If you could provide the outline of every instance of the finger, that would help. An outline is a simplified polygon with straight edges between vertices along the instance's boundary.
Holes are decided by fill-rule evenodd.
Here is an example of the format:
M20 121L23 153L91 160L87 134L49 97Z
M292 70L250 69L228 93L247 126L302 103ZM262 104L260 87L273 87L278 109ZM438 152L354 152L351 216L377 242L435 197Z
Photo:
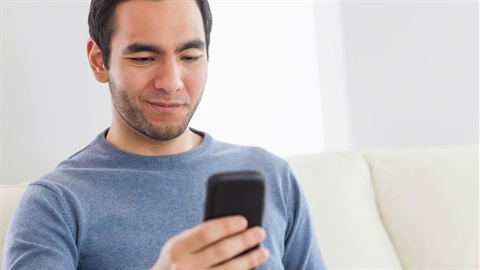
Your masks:
M209 220L191 229L184 231L175 237L175 243L172 247L172 252L180 251L183 252L192 253L202 249L222 239L245 230L248 224L246 219L241 216L230 216L221 218Z
M268 250L262 247L254 250L246 254L216 266L211 269L252 269L262 264L268 260L269 256Z
M231 259L245 251L258 245L265 239L266 235L264 230L260 227L255 227L246 231L231 237L221 240L210 246L202 250L195 254L195 258L200 259L200 265L208 265L213 266L221 263Z

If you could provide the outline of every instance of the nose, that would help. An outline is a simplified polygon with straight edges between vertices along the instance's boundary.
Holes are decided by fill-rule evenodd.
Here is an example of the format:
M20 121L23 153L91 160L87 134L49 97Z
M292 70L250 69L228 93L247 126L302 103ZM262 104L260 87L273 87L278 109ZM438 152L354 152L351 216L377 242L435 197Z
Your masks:
M164 91L170 94L175 92L183 88L183 82L181 76L181 71L179 65L174 61L164 61L157 70L155 78L153 85L155 89Z

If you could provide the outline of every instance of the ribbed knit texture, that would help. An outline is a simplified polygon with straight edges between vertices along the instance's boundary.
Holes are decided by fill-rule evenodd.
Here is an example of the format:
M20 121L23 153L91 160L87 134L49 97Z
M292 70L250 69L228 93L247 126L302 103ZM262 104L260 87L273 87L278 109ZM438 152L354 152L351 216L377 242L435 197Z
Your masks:
M62 163L55 169L31 184L26 191L18 206L10 225L5 244L4 269L148 269L155 263L165 242L173 236L202 222L207 180L214 173L237 170L258 170L265 176L267 188L264 222L267 238L263 244L270 252L270 260L256 269L323 269L323 264L311 226L307 208L296 181L285 161L260 148L237 146L216 141L208 134L200 133L205 139L200 146L188 152L167 156L142 156L124 152L110 145L105 139L104 131L88 146Z

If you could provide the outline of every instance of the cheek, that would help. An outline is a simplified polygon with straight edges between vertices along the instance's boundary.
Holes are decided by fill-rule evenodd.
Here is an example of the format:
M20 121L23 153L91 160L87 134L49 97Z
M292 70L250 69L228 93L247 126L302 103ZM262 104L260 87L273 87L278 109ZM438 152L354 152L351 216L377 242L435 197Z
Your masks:
M142 89L144 89L146 82L145 73L137 73L126 70L119 70L115 72L112 72L109 76L115 83L119 89L124 92L128 92L128 96L134 96L137 94L141 93Z
M204 68L203 66L199 68L194 70L193 70L187 74L188 75L184 77L184 81L188 86L188 87L192 93L193 94L198 96L202 94L207 80L208 70L206 66Z

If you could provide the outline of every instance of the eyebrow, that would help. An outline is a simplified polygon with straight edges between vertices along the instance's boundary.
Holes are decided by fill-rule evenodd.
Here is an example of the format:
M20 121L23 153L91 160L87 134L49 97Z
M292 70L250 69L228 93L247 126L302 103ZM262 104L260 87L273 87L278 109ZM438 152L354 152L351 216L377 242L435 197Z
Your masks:
M205 47L205 43L203 40L199 39L196 39L192 40L183 44L178 48L175 51L177 54L185 50L190 49L196 49L203 50Z
M158 54L164 54L164 50L161 48L155 45L143 43L133 43L128 46L124 49L122 51L123 54L132 54L140 52L150 52ZM199 39L195 39L180 45L175 51L176 54L188 49L196 49L203 50L205 47L205 43L203 40Z
M126 47L122 52L124 54L132 54L140 52L151 52L159 54L162 54L163 52L164 51L160 48L154 45L147 44L141 43L133 43Z

